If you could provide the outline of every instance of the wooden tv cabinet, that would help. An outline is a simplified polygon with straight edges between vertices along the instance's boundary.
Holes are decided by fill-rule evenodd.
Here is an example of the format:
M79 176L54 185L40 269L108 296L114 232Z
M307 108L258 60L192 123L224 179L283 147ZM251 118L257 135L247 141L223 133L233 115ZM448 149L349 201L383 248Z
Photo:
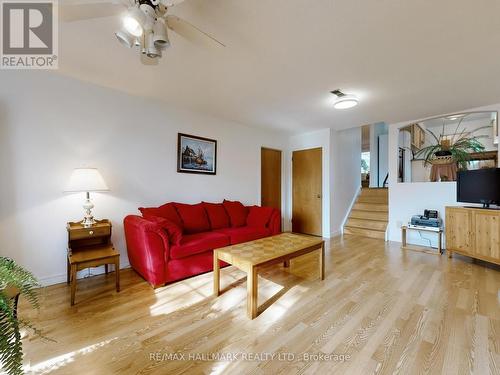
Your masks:
M492 209L485 209L469 207L446 207L446 246L450 259L453 253L457 253L474 258L482 260L500 265L500 210Z

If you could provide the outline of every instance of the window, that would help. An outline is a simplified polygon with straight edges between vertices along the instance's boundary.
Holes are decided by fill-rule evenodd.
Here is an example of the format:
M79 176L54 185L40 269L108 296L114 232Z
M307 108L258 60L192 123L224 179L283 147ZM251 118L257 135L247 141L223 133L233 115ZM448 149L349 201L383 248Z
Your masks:
M361 155L361 173L369 173L370 169L370 152L362 152Z

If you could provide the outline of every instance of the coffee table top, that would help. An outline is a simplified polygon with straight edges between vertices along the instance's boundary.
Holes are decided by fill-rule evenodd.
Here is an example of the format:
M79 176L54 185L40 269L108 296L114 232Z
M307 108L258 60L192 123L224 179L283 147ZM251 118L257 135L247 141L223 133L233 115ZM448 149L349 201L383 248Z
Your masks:
M264 238L244 243L238 244L216 249L220 259L227 261L233 264L235 261L247 263L251 265L258 265L277 258L295 253L299 251L315 247L319 247L323 242L323 238L300 234L290 233L283 233L277 235Z

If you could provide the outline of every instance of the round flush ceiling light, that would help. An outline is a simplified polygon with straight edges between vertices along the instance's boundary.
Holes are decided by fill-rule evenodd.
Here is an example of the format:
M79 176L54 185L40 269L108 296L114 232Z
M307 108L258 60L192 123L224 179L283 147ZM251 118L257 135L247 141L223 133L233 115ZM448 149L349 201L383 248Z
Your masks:
M330 92L336 96L337 96L333 104L335 109L348 109L354 107L359 104L359 100L355 95L349 94L345 94L339 90L333 90L335 91Z

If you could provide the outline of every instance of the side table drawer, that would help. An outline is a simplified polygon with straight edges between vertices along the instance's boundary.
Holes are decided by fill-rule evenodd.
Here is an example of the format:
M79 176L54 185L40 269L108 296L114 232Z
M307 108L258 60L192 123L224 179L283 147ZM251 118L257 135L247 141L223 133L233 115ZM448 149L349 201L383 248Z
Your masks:
M96 227L84 228L72 230L69 233L69 239L72 240L84 239L88 238L97 237L101 237L110 235L110 233L111 227L107 226L100 226Z

